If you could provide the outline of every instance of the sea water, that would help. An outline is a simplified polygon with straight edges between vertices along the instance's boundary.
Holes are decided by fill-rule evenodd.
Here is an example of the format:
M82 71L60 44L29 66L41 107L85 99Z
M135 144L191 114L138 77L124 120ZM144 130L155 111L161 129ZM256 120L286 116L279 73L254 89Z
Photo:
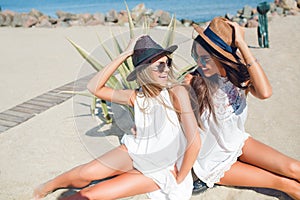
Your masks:
M259 2L263 2L263 0L145 0L141 1L137 0L127 0L126 2L130 9L141 3L144 3L147 9L158 10L163 10L175 14L177 19L188 19L200 22L208 21L217 16L223 16L227 13L235 15L237 11L247 5L255 8ZM34 8L49 16L56 17L56 11L60 10L73 13L95 13L99 12L104 14L113 9L117 11L126 10L125 4L123 0L0 0L0 5L2 10L10 10L18 12L28 12ZM271 0L266 2L272 2Z

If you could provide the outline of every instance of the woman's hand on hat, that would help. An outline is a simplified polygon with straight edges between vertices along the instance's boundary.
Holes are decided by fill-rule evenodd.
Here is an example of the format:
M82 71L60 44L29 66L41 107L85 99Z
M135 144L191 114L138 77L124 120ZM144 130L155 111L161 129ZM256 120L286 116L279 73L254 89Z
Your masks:
M123 53L125 53L129 55L132 55L134 51L134 47L136 43L136 41L141 37L146 35L144 34L142 35L140 35L131 39L130 40L127 47L125 49Z
M244 27L241 27L238 23L229 21L230 20L225 21L234 28L235 34L235 46L238 48L240 48L246 44L244 37L245 39L245 32L243 28Z

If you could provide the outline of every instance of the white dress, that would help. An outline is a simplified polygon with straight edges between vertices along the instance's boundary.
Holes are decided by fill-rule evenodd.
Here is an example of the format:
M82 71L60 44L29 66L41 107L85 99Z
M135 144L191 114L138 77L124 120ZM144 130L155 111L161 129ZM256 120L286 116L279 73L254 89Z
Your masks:
M216 120L214 120L212 115L209 116L208 112L204 112L201 117L204 124L204 132L202 129L200 132L202 144L197 160L193 167L195 173L202 181L206 183L208 187L212 187L216 183L223 177L225 172L230 169L231 165L236 162L238 157L242 154L242 150L244 143L248 138L249 134L245 132L244 126L247 114L246 96L244 90L242 90L233 85L227 78L219 77L219 87L212 97L215 111Z
M135 123L137 131L137 135L124 135L121 141L127 147L129 155L133 160L133 166L146 176L152 178L161 189L147 194L149 198L157 200L186 200L191 198L192 192L192 178L190 172L182 183L177 184L176 180L170 170L174 170L175 164L179 170L180 168L186 147L186 139L181 127L176 113L171 102L168 91L165 89L155 98L145 98L142 96L137 95L134 105Z

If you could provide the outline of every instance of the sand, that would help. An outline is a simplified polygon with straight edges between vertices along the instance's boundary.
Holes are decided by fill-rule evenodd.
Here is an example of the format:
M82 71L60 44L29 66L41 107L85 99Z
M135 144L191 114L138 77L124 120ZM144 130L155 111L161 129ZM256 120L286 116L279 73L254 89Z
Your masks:
M89 116L89 98L77 95L61 104L53 107L23 123L4 132L0 133L0 189L0 199L13 200L21 200L30 199L34 188L39 184L75 166L85 163L119 144L119 138L122 133L120 129L106 125L101 121ZM108 26L95 26L93 27L79 27L48 29L38 28L25 29L21 28L0 28L0 61L1 97L0 112L4 111L27 100L63 85L76 80L92 71L66 39L70 38L89 52L95 51L99 43L97 33L103 38L110 38L111 34ZM300 59L299 55L300 49L300 16L273 17L269 24L270 49L259 49L257 42L256 29L246 29L246 39L254 54L265 69L273 87L273 96L269 99L262 101L249 97L249 111L246 129L255 138L300 161L300 125L299 121L300 115L299 98L300 72L299 67ZM235 188L218 186L203 193L192 197L192 199L204 199L209 200L224 199L289 199L283 194L273 190L250 188ZM187 38L191 37L192 29L179 27L176 30ZM55 199L69 191L59 190L44 199ZM129 27L111 27L112 31L127 32ZM129 199L145 199L146 195L140 195Z

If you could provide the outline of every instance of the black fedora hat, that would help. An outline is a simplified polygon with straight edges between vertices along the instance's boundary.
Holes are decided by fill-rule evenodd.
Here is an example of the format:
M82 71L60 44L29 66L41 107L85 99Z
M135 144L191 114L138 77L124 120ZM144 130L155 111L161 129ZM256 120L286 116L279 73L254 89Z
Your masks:
M152 39L149 35L145 35L145 36L140 37L137 41L134 47L134 52L132 56L132 61L135 68L127 77L126 80L128 81L132 81L136 79L136 75L137 71L143 69L148 66L153 59L157 59L166 55L169 55L173 53L178 47L177 45L173 45L169 47L164 49L158 44L154 41Z

